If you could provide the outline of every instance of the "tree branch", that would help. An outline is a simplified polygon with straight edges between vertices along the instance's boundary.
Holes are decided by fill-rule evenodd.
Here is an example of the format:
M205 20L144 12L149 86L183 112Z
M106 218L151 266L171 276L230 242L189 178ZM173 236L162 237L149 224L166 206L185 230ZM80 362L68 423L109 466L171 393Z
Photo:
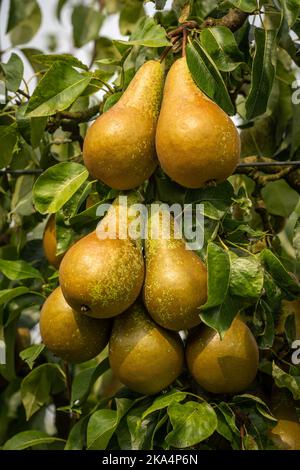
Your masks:
M238 9L230 9L226 15L219 19L214 18L210 17L205 20L200 26L200 30L208 27L217 26L224 26L228 28L233 32L239 29L244 23L248 17L248 13L242 11Z

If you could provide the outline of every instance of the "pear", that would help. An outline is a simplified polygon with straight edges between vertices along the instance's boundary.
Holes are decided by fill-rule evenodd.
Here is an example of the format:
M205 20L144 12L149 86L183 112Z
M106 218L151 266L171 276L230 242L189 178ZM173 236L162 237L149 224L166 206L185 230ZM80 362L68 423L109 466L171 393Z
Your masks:
M119 235L119 217L127 223L127 210L126 206L119 205L117 200L108 213L102 220L97 230L82 238L71 247L65 255L61 263L59 273L60 284L64 297L71 307L75 310L96 318L110 318L123 312L136 300L142 288L144 277L144 262L140 243L129 238L125 229L123 239ZM112 208L116 213L116 233L112 232L114 238L102 238L106 231L110 236L110 228L114 226L115 218Z
M162 67L159 62L151 60L145 63L139 70L118 102L111 108L97 119L89 129L85 138L83 152L84 162L92 177L100 180L115 189L131 189L141 185L155 170L157 163L155 148L155 131L161 100L164 76Z
M224 180L232 174L239 160L240 152L240 140L239 135L232 121L222 109L205 95L195 84L189 71L185 58L180 58L173 64L167 76L163 96L163 100L156 132L156 146L158 158L162 168L166 174L176 182L188 188L195 188L200 187L211 181L219 182Z
M269 434L269 436L279 450L300 450L300 426L299 422L285 419L279 419L274 427Z
M147 394L155 394L169 386L178 376L182 372L184 358L183 347L180 337L177 333L167 331L155 324L148 315L141 303L135 303L132 307L115 319L109 344L109 359L111 368L113 372L120 381L129 388L140 393Z
M184 240L175 238L174 219L170 216L170 236L166 233L168 222L168 217L163 217L167 214L162 208L148 218L148 236L145 242L146 262L146 274L143 292L145 306L151 316L157 323L165 328L178 331L192 328L200 323L200 307L207 301L207 270L200 258L193 251L187 250Z
M55 216L56 215L52 214L49 219L46 225L43 236L43 247L44 253L49 263L50 264L57 269L58 269L61 261L63 257L63 254L59 255L56 254L57 246L56 229Z
M99 354L104 348L108 342L111 325L110 320L97 320L86 316L73 310L67 303L64 298L59 286L50 295L47 299L42 308L40 319L40 330L43 342L49 350L64 360L73 363L80 363L88 360Z
M213 393L237 393L246 389L254 379L257 373L259 356L257 344L252 333L245 323L240 318L236 317L221 341L218 333L214 330L205 325L197 326L189 335L187 341L186 357L189 370L196 381L203 389Z

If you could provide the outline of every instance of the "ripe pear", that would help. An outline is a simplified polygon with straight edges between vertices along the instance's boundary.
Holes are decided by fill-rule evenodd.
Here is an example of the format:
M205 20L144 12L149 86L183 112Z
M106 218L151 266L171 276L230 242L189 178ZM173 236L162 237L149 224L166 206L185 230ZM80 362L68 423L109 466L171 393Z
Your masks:
M224 180L232 174L239 160L240 154L240 139L237 130L229 116L216 104L211 100L196 86L190 73L185 58L180 58L173 64L167 76L163 97L162 105L156 131L156 146L158 158L162 168L166 174L176 182L188 188L195 188L203 186L208 182L213 181L219 182Z
M60 287L57 287L50 295L47 299L42 308L40 318L40 330L43 342L49 350L66 361L73 363L79 363L84 362L98 355L104 348L108 342L111 325L110 320L97 320L81 314L73 310L65 300Z
M141 303L135 303L131 308L115 319L109 344L109 359L111 368L113 372L120 381L129 388L140 393L147 394L155 394L169 386L178 376L182 372L184 358L183 347L180 337L177 333L167 331L154 323L145 310Z
M143 292L145 305L149 313L156 323L165 328L178 331L192 328L200 323L200 306L206 302L207 296L207 270L200 258L192 251L187 249L184 240L175 238L174 219L165 217L166 211L160 210L150 216L148 220L148 236L145 242L146 260L146 274ZM170 236L166 233L170 221Z
M63 257L63 254L59 255L56 255L57 246L56 229L55 216L56 215L52 214L49 219L47 223L44 231L43 240L43 247L45 255L49 263L50 264L57 269L58 269L61 261Z
M217 332L205 325L195 328L188 337L187 342L186 357L189 370L196 381L203 389L213 393L237 393L246 389L254 379L257 373L259 357L258 346L252 333L245 323L237 317L233 322L231 326L226 332L222 341Z
M279 419L274 427L269 434L270 437L278 449L283 450L300 450L300 426L299 422L285 419Z
M163 82L163 69L159 62L151 60L145 63L139 70L118 102L111 108L97 119L89 129L85 138L83 152L84 162L92 177L100 180L115 189L131 189L141 185L155 170L157 163L155 148L155 131L161 101Z
M136 241L130 239L125 229L125 238L119 238L119 231L114 234L115 238L99 238L100 234L106 232L110 235L110 225L114 225L114 219L111 209L101 222L100 228L81 239L70 248L64 257L60 266L59 275L61 289L66 300L73 309L96 318L110 318L123 312L135 301L141 291L144 279L144 262L140 244ZM126 215L126 207L119 206L117 201L112 207L116 210L117 218L125 216L124 224L127 220ZM118 219L115 224L118 228ZM101 226L105 227L102 232Z

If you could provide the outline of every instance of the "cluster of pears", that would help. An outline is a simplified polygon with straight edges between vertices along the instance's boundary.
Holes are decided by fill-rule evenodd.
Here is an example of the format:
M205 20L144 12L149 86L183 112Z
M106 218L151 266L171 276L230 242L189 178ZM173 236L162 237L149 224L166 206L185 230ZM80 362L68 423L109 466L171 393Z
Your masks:
M112 371L120 382L135 391L146 394L154 394L166 388L180 375L186 363L191 374L204 390L214 393L233 393L246 389L255 377L258 365L258 348L252 333L243 321L237 316L221 342L218 333L200 322L200 309L207 299L207 273L205 265L193 251L187 250L184 240L176 236L174 218L163 217L165 209L161 205L156 212L151 212L147 221L147 234L144 251L140 239L134 239L126 229L126 236L121 236L122 222L131 223L134 217L130 215L130 207L137 202L137 193L130 193L127 198L117 198L95 231L82 238L70 247L60 263L59 274L60 285L48 298L43 306L40 319L41 336L48 349L66 361L76 363L85 361L98 355L109 342L109 359ZM98 236L110 230L113 223L115 238ZM185 347L179 331L188 331Z
M164 172L177 183L189 188L197 188L213 181L218 182L224 180L233 173L240 156L240 140L239 135L232 121L222 109L205 95L195 84L191 75L185 57L175 61L167 75L165 86L163 67L158 61L147 61L138 71L119 101L105 113L99 117L89 129L85 138L83 152L84 162L92 177L100 180L115 189L126 190L136 188L151 176L159 162Z

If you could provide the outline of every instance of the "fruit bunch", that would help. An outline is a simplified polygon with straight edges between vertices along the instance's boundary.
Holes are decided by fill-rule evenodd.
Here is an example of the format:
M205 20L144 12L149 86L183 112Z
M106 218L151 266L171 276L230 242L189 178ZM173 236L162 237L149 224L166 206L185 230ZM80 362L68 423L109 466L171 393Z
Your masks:
M257 374L259 354L255 338L240 316L236 317L221 340L216 331L201 323L200 312L207 299L207 273L205 265L197 254L187 249L184 240L175 237L175 221L171 220L170 237L166 239L163 212L162 208L147 220L147 236L143 247L141 241L131 238L129 232L123 238L117 230L115 238L99 237L98 229L76 242L61 259L56 257L55 221L51 218L46 229L44 243L46 255L50 263L59 268L60 286L49 297L42 308L40 326L42 338L48 349L66 361L77 363L96 357L109 342L109 358L111 369L120 382L135 391L145 394L155 394L169 386L186 367L193 378L205 391L217 394L242 392L251 384ZM232 174L238 162L240 151L239 135L231 119L213 102L198 89L189 72L185 57L174 62L167 76L162 100L163 76L162 65L156 61L146 62L140 69L117 104L99 117L89 129L85 138L83 154L85 164L92 176L117 190L131 190L140 186L150 177L159 162L162 169L174 181L188 188L196 188L212 182L222 181ZM119 220L128 221L128 209L117 198L99 226L104 232L113 220L120 229ZM129 205L137 202L137 191L128 194ZM157 236L152 237L152 228Z

